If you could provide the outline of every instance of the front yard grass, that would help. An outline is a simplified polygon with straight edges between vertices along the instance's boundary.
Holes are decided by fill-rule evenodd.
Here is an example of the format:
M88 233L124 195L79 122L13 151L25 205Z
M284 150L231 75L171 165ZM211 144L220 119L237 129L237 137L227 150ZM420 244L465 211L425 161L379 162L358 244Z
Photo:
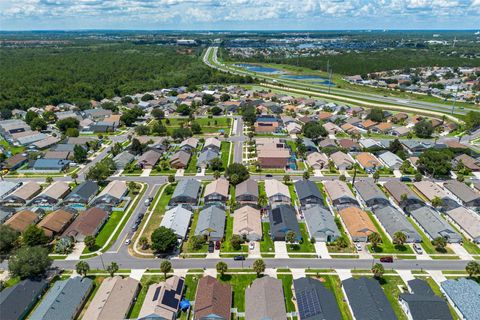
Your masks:
M447 245L446 250L445 252L439 251L433 246L430 240L424 232L419 228L415 222L411 217L407 216L407 218L409 221L421 236L422 238L422 242L421 244L423 248L427 254L444 254L449 253L447 254L452 254L454 253ZM449 258L445 257L443 257L447 259Z
M218 274L217 278L222 282L227 283L232 286L233 301L233 308L237 308L238 312L245 312L245 292L246 288L250 286L250 285L257 277L253 274L226 274L222 276Z
M293 277L292 275L284 274L279 274L281 275L277 275L277 278L282 281L284 297L285 299L285 305L287 313L296 311L295 305L293 301L292 284L293 286Z
M383 289L385 294L391 305L396 315L399 320L406 320L408 319L406 315L403 311L399 302L398 298L401 292L400 287L406 286L402 279L398 276L384 276L378 280Z
M205 243L200 249L196 250L191 250L188 246L188 241L184 241L182 245L182 253L206 253L208 250L208 242L205 242ZM198 221L199 215L198 209L197 211L196 209L193 215L193 219L189 235L189 238L195 236L195 229Z
M342 289L342 285L339 277L335 275L322 275L318 278L314 276L311 277L316 278L323 283L325 287L333 292L341 313L342 319L347 320L351 320L352 318L348 305L345 300L345 298Z
M314 245L310 242L310 239L308 233L306 229L306 224L304 223L299 223L299 226L302 238L302 243L296 244L287 244L287 251L291 253L303 252L304 253L316 253ZM312 257L314 257L313 254ZM293 256L294 257L297 255Z
M233 248L230 241L232 237L233 233L233 216L230 214L227 215L226 226L226 232L225 241L222 242L221 247L221 252L248 252L248 248L246 244L242 244L240 249L237 249L239 250Z
M291 182L287 184L289 190L291 201L292 206L296 206L298 201L297 198L296 192L294 186L295 185Z
M367 210L367 213L377 230L382 239L382 243L378 244L376 248L374 248L369 243L368 247L369 251L375 253L409 253L414 254L412 248L407 245L399 246L393 244L385 233L381 226L371 212Z
M270 227L268 222L262 222L263 238L261 242L260 243L260 250L262 254L265 253L273 253L275 252L274 243L269 234Z

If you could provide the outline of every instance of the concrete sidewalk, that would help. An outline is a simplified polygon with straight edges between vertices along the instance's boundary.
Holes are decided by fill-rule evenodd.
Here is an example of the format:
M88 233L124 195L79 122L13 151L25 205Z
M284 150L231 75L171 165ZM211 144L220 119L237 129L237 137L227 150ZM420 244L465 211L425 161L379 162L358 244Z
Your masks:
M325 259L331 259L331 257L328 251L328 250L327 246L325 242L315 242L314 246L315 246L316 253L318 254L320 258Z

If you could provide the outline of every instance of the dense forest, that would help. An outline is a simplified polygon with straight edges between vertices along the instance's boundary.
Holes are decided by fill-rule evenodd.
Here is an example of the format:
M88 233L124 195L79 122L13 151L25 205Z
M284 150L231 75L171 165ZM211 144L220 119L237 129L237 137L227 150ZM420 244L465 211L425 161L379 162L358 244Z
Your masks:
M168 87L187 86L210 83L221 83L244 82L250 80L242 77L225 74L212 69L203 64L201 60L201 49L188 50L184 48L137 45L127 44L81 45L69 45L50 47L0 48L0 108L24 108L64 102L81 104L93 99L98 100L119 95L130 94Z
M444 52L428 49L394 49L396 50L374 51L349 52L333 55L327 55L311 57L297 57L293 58L280 55L281 54L267 57L261 56L257 56L247 59L242 57L238 58L234 56L227 56L225 50L222 50L222 58L225 60L251 62L288 64L318 70L326 71L328 62L334 73L346 75L366 74L372 72L418 67L435 66L448 66L452 67L471 66L480 66L480 58L466 58L461 56L460 52L448 55Z

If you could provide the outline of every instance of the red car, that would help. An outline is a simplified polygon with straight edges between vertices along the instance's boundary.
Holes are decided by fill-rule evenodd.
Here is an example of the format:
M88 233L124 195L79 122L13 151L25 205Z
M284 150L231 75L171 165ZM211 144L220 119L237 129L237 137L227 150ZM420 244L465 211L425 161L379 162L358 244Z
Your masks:
M215 244L215 248L216 250L220 250L221 242L220 241L216 241Z
M385 257L380 258L380 262L387 263L393 263L393 257L389 256Z

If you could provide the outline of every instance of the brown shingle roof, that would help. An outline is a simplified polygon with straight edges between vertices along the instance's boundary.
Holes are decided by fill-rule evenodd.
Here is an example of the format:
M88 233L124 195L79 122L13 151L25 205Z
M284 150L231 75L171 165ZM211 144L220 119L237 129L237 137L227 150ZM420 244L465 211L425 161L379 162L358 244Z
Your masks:
M23 210L15 214L4 223L17 231L21 232L25 231L28 226L37 222L39 218L37 214L29 210Z
M65 210L59 209L47 215L38 225L40 227L44 230L45 234L50 237L63 231L73 219L73 214Z
M32 181L29 181L25 183L20 187L11 193L10 196L15 196L21 198L19 199L27 200L31 199L33 197L38 194L41 190L41 186L36 182Z
M101 209L94 207L92 207L79 215L74 221L67 229L64 233L64 235L69 236L76 237L79 235L87 236L90 235L94 235L98 232L99 228L104 222L108 218L108 213Z
M340 215L349 233L353 237L365 237L373 232L377 232L377 230L368 216L366 212L362 210L357 207L352 206L343 209L339 211L339 215Z
M194 320L199 320L209 315L216 315L224 318L225 319L230 319L231 315L230 310L232 298L232 290L230 285L226 283L222 283L216 279L210 276L206 276L201 278L198 282L194 308Z
M23 154L19 153L11 157L6 160L5 168L10 169L27 160L27 157L22 155Z

